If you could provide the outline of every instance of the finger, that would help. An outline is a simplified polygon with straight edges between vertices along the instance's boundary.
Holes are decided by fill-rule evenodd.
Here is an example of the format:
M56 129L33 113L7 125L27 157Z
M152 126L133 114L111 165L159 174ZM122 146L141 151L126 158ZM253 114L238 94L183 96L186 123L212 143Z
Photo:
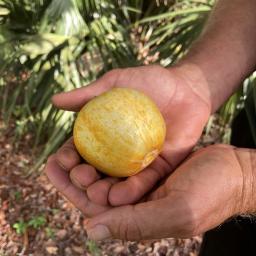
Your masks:
M148 192L154 187L156 183L168 174L171 173L172 169L170 165L166 161L159 156L150 166L141 172L135 175L128 178L124 181L114 184L111 188L109 194L108 200L111 206L116 206L131 204L137 202Z
M69 171L81 162L81 158L76 149L73 141L73 137L70 138L70 139L65 142L57 152L56 155L56 160L58 163L64 170Z
M183 237L191 234L186 228L189 230L189 223L186 223L186 216L190 216L189 207L175 207L175 203L179 203L179 198L165 198L159 200L133 205L123 206L114 208L89 220L86 226L87 233L90 239L96 240L102 240L110 238L114 238L131 241L138 241L148 239L156 239L170 237Z
M113 87L121 71L122 70L116 69L107 73L97 80L92 83L91 85L85 86L81 88L73 90L69 92L64 92L57 94L52 97L52 101L55 106L61 109L73 111L79 111L84 104L94 97L99 95Z
M86 189L92 184L96 182L96 181L100 179L100 175L98 173L95 168L87 164L81 164L76 166L71 170L70 174L70 178L74 185L81 189L85 190Z
M69 178L69 174L60 166L58 164L56 160L56 155L52 155L48 160L44 171L48 177L51 182L56 188L59 191L76 207L84 214L88 217L94 216L107 210L110 207L107 207L99 206L89 201L88 197L87 197L85 192L74 186Z
M104 179L103 179L96 182L87 188L87 195L89 199L89 200L97 204L105 206L105 205L109 205L108 198L109 192L112 186L117 183L120 179L116 178L109 177Z

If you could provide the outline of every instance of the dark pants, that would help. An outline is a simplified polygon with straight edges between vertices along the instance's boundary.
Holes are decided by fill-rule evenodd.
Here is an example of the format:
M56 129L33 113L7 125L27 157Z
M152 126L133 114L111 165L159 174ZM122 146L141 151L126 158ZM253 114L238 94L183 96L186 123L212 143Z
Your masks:
M219 227L216 228L205 233L202 244L201 249L199 256L256 256L256 217L252 218L240 216L227 221ZM248 123L245 111L241 111L235 119L232 126L232 133L231 144L238 147L255 148L252 136L250 132L250 128Z

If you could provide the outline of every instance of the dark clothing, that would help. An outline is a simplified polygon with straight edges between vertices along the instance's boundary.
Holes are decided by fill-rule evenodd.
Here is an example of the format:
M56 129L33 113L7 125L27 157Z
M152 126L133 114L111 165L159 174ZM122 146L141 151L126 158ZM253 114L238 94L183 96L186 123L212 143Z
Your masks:
M205 233L202 244L201 249L199 256L256 256L256 217L242 217L240 216L227 221L225 223L218 227ZM242 110L237 116L234 121L232 125L232 129L231 144L238 147L251 148L255 148L255 144L253 140L253 137L245 110Z
M199 256L256 256L256 220L248 217L237 217L212 230L205 233L201 247L201 252L200 250Z
M248 148L256 148L255 145L248 120L245 110L244 109L240 111L240 112L236 117L233 122L232 127L231 144L237 147Z

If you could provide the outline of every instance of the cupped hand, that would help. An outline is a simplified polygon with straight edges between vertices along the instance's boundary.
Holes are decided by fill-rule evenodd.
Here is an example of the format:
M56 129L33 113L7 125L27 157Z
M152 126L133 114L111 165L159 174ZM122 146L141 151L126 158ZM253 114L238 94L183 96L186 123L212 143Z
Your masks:
M254 195L251 190L252 186L250 175L250 168L243 169L242 166L249 166L250 158L250 152L246 150L241 150L238 156L236 148L225 145L214 145L196 152L172 173L165 183L147 197L145 201L134 205L121 206L113 208L88 220L86 225L87 232L90 238L96 240L101 240L109 238L116 238L124 240L138 240L157 239L169 237L192 237L219 225L228 218L234 215L246 212Z
M168 69L158 66L148 66L113 70L105 74L105 75L88 86L68 92L55 95L52 100L55 106L62 109L73 111L79 111L84 104L94 97L114 87L128 87L136 89L143 92L151 98L158 106L165 120L167 128L166 140L162 151L159 157L148 167L141 172L133 176L126 179L120 179L102 176L96 169L91 166L82 162L74 146L72 138L69 139L54 155L50 157L46 165L45 170L51 182L76 206L89 216L92 216L106 209L110 206L115 206L128 204L136 202L152 189L159 180L171 173L181 160L185 158L197 141L208 118L210 113L210 103L207 84L203 78L192 67L183 65L179 67ZM91 210L85 209L89 204L94 206Z

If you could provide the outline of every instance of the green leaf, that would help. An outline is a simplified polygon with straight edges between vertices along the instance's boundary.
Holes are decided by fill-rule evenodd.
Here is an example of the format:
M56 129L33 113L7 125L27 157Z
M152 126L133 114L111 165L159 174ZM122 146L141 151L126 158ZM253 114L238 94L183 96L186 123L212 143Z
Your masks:
M27 223L22 220L19 220L19 221L13 224L13 228L15 229L16 233L20 235L25 233L27 229L28 226Z
M37 217L33 217L28 223L28 226L30 226L36 229L38 229L42 226L46 224L46 220L44 216L35 216Z
M11 12L6 8L1 8L0 6L0 16L5 16L9 14Z
M251 132L254 142L255 146L256 144L256 76L254 73L249 80L249 84L247 84L248 88L247 97L245 103L245 109L249 123Z
M209 13L210 9L211 11L210 7L205 6L201 6L203 7L191 8L192 9L179 10L165 13L156 15L154 16L145 18L139 21L138 24L146 23L154 21L156 21L164 19L170 19L176 17L174 16L187 15L192 14L205 13Z
M60 45L64 43L68 38L67 36L59 35L50 33L48 34L40 34L33 36L28 36L26 39L27 43L21 46L21 50L23 50L25 54L28 54L32 59L38 56L39 55L47 54L55 48Z

